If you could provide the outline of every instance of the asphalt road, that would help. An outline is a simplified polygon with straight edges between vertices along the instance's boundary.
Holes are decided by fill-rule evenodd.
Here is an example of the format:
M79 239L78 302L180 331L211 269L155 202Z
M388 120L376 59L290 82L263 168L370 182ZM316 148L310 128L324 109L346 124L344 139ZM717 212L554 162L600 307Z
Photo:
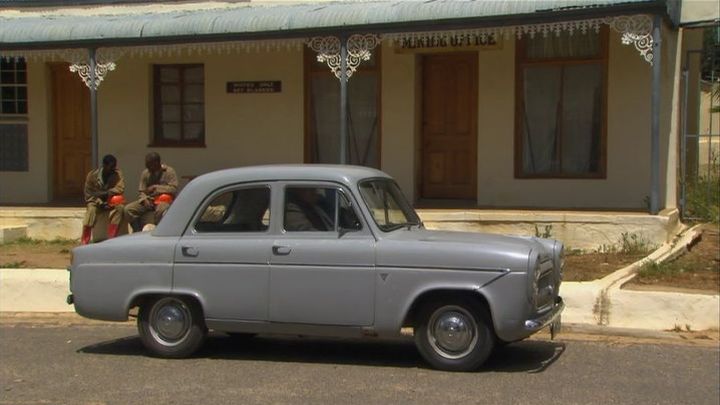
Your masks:
M389 343L301 338L258 337L244 341L231 339L221 334L212 335L199 355L192 359L168 360L147 357L133 327L128 325L46 325L32 324L0 324L0 404L120 404L327 403L434 403L593 404L623 403L642 404L719 404L720 400L720 350L716 346L696 347L665 344L644 344L604 341L546 340L533 340L512 344L498 351L480 371L472 373L450 373L428 369L410 342Z

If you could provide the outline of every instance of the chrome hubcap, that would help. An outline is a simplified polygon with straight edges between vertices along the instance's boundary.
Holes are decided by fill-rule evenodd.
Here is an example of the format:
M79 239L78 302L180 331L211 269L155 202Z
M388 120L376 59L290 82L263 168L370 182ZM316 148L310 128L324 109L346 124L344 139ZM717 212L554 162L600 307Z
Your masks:
M449 359L456 359L464 357L472 351L476 344L478 339L477 326L474 318L466 309L456 306L448 306L437 309L433 314L428 325L428 334L431 346L440 355Z
M191 316L189 310L181 300L167 297L159 301L153 306L150 318L150 332L157 341L167 346L173 346L179 343L183 340L190 330Z

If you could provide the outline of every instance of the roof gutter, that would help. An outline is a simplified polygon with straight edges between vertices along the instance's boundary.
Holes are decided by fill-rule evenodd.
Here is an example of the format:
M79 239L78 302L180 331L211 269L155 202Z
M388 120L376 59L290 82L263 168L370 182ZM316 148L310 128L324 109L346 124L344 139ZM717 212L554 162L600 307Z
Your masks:
M483 17L475 17L374 24L351 25L272 31L182 35L147 37L90 39L43 42L20 42L10 43L0 42L0 50L31 50L111 47L154 45L164 45L215 42L263 40L303 38L344 34L349 35L357 33L373 33L380 34L387 33L444 31L547 23L561 21L568 21L625 15L640 14L660 15L668 25L673 26L664 0L657 0L647 3L633 3L591 8L553 9L533 13Z

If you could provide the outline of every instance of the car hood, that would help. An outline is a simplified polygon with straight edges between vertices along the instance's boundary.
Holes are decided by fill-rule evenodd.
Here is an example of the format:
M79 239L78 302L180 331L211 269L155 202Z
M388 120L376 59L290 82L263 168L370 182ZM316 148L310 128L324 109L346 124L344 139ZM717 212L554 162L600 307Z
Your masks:
M378 266L405 266L477 270L510 271L527 271L530 254L537 254L543 260L551 255L539 238L521 237L468 232L441 231L422 229L403 229L386 234L378 243Z

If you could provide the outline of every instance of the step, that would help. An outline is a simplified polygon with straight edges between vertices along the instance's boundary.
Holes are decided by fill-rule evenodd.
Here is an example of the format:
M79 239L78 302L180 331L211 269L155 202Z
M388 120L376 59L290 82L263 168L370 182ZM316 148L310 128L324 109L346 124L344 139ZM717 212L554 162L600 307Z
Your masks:
M12 242L21 238L27 237L27 226L0 226L0 244Z

